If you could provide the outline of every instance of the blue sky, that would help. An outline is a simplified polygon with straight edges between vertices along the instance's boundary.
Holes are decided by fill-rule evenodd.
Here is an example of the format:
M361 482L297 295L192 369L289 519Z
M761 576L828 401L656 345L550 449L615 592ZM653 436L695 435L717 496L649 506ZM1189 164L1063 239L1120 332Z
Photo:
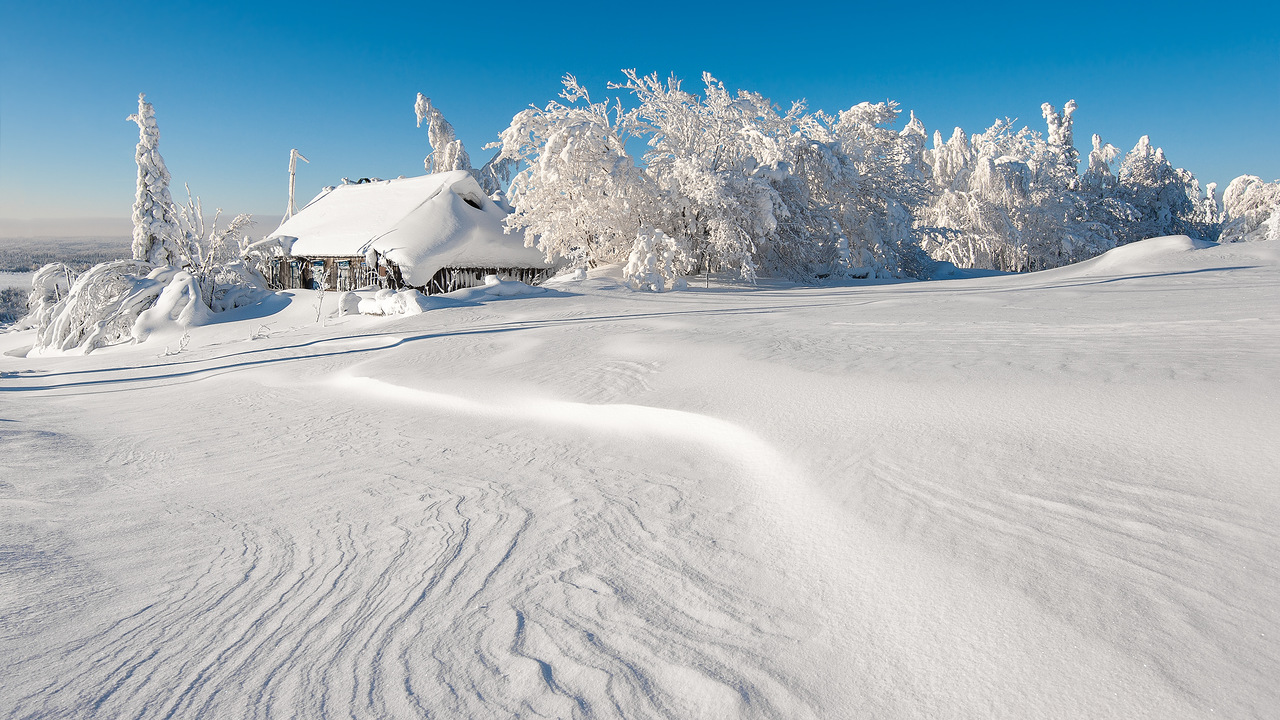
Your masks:
M185 197L184 182L211 208L278 216L286 205L288 149L296 146L313 161L298 171L299 202L345 177L419 175L428 146L425 129L416 129L412 102L420 90L445 112L478 165L491 153L482 150L520 109L554 99L563 73L573 73L600 97L622 67L679 76L693 89L705 69L732 87L759 91L781 105L804 97L812 107L836 111L862 101L896 100L933 130L979 132L1004 115L1041 130L1040 103L1077 99L1077 144L1086 147L1093 132L1126 151L1145 133L1175 164L1222 185L1242 172L1280 179L1280 12L1263 2L1112 4L1094 10L1064 3L923 4L915 3L698 6L692 3L568 3L550 9L532 4L360 4L352 3L23 2L0 0L0 219L127 217L133 199L136 126L125 121L143 91L155 105L161 132L160 149L173 175L175 197Z

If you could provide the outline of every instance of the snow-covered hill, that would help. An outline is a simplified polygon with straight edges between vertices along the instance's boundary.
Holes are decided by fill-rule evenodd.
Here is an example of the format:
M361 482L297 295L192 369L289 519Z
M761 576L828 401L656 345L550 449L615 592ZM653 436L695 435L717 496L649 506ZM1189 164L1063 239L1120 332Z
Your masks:
M1270 717L1280 708L1280 410L1280 246L1272 242L1216 246L1167 237L1123 247L1084 264L1028 275L832 288L719 286L664 294L631 293L606 275L553 285L554 292L445 306L416 316L316 318L315 294L303 292L192 331L186 346L173 336L76 357L21 358L30 334L0 335L0 460L0 713L8 717Z

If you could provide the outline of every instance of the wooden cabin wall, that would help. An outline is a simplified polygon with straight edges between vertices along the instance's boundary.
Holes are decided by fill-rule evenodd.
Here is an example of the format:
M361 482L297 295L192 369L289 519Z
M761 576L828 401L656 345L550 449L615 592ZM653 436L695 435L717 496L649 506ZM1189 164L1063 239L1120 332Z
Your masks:
M404 281L400 268L394 263L370 267L362 256L317 258L285 256L273 258L268 278L272 289L316 289L316 283L323 281L326 290L345 291L371 287L397 289L411 287ZM424 286L416 288L427 294L440 294L466 288L483 286L485 275L495 274L501 278L520 281L535 286L551 275L549 269L523 268L442 268Z
M483 286L485 276L492 274L504 279L515 280L531 285L537 285L549 277L549 270L530 268L442 268L429 281L424 291L428 294L441 294L465 288Z

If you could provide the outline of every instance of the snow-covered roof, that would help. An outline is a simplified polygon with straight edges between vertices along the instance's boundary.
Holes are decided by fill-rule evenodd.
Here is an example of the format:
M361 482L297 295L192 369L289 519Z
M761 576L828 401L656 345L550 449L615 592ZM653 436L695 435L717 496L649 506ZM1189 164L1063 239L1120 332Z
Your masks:
M548 267L539 250L525 247L522 233L505 234L502 222L508 213L489 199L469 172L460 170L409 178L344 185L323 191L277 229L270 237L295 238L290 252L297 256L364 256L371 247L398 265L405 280L412 285L424 286L439 269L446 267Z

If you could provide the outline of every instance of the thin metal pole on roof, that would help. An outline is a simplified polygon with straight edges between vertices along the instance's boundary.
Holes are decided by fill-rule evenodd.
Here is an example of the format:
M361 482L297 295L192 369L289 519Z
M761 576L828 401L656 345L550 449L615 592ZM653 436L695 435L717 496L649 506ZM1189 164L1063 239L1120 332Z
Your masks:
M289 185L288 208L283 220L288 220L297 211L295 201L295 187L296 165L297 160L300 159L309 164L309 160L300 154L298 150L295 148L291 150L289 168Z

